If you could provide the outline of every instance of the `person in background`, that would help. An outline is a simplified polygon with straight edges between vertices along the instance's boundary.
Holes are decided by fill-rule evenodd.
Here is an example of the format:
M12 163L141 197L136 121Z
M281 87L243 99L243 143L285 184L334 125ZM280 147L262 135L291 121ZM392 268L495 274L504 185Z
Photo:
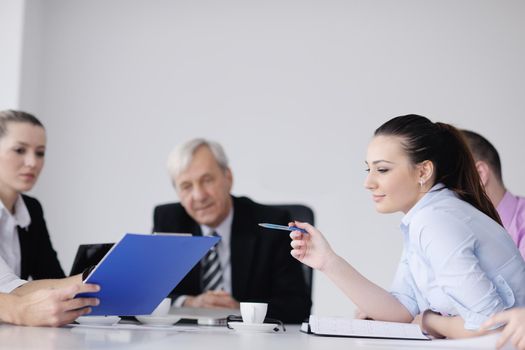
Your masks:
M480 326L495 313L512 307L525 305L525 263L515 245L501 224L498 214L484 191L471 154L459 130L448 124L431 121L419 115L407 115L391 119L376 130L368 148L366 160L367 172L365 186L371 193L377 211L383 213L401 212L405 214L401 222L404 248L392 287L387 291L367 279L346 261L335 253L320 231L307 223L293 222L289 224L306 230L308 235L295 231L290 233L293 256L300 261L325 273L354 303L363 313L374 320L418 323L424 331L435 337L456 338L478 336L488 332Z
M44 164L46 148L46 132L41 122L31 114L21 111L5 110L0 112L0 256L16 275L23 279L31 278L35 280L39 279L60 278L66 277L51 243L40 203L36 199L23 194L32 189L39 176Z
M246 197L235 197L230 194L233 183L233 176L223 149L218 143L202 139L193 139L175 148L168 160L168 169L180 202L157 206L154 211L154 232L168 232L191 233L195 235L217 235L222 238L217 247L209 252L203 259L181 282L171 294L175 306L214 308L238 308L240 301L268 302L268 317L279 319L287 323L299 323L309 316L311 301L307 289L301 265L290 256L287 234L262 228L257 225L262 222L286 223L291 219L286 211L259 204Z
M478 172L482 183L489 198L498 211L500 217L504 227L510 235L520 251L522 256L525 257L525 198L514 195L506 189L502 176L502 170L500 158L497 150L487 139L479 134L469 130L461 130L466 139L475 161L476 168Z
M90 306L98 306L98 298L74 298L78 293L95 292L99 290L99 286L82 283L82 276L78 275L66 278L51 244L40 204L37 200L21 193L31 189L37 180L44 163L46 140L45 131L41 122L32 115L21 111L7 110L0 112L0 321L17 325L36 326L59 326L72 322L78 317L90 312ZM26 278L33 278L29 283Z
M506 189L503 181L501 161L498 152L491 142L481 135L475 132L468 130L461 130L472 152L481 181L488 196L496 208L504 226L519 249L523 257L525 257L525 198L514 195ZM497 343L497 347L501 348L505 343L510 342L516 349L525 350L525 308L515 308L513 309L501 312L494 316L484 324L484 329L489 329L498 325L505 324L502 334Z

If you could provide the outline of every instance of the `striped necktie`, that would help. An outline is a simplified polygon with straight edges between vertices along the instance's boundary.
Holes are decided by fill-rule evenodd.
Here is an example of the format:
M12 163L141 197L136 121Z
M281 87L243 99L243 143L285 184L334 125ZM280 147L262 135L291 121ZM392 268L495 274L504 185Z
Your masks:
M212 248L209 251L206 255L203 260L202 269L202 281L203 291L217 290L222 286L223 282L222 269L220 263L217 247L217 245ZM218 236L216 232L212 232L211 236Z

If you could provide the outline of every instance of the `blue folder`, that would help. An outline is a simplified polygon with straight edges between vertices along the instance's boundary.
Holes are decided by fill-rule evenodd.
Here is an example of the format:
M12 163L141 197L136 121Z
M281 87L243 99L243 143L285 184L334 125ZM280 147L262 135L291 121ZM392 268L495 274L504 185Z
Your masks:
M100 304L92 309L91 315L108 315L129 316L150 314L156 307L203 257L220 239L219 237L189 236L181 236L170 234L137 234L127 233L108 253L87 278L85 282L99 284L102 289L96 293L83 293L78 296L93 296L100 299Z

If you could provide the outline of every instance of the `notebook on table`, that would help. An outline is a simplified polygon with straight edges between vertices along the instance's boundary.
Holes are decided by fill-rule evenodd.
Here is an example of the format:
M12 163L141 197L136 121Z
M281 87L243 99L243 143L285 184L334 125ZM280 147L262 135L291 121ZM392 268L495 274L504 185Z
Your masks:
M172 290L215 244L219 242L220 238L211 236L182 236L170 234L137 234L127 233L121 240L114 245L88 276L85 282L101 285L101 290L96 293L85 293L78 296L91 296L99 298L100 304L92 308L91 315L107 315L130 316L150 314L155 308Z
M420 327L416 324L355 319L340 317L320 317L311 315L308 322L302 324L301 331L312 334L324 336L349 337L370 338L395 339L416 340L429 340L431 339L422 332Z

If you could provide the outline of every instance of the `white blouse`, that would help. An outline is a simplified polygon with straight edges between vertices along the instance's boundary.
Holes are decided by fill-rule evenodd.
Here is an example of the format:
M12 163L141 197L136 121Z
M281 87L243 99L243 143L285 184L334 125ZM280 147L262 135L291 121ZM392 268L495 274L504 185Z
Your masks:
M16 275L20 277L21 271L21 252L18 234L18 227L26 228L31 224L31 219L27 208L21 195L19 195L15 203L15 207L14 214L12 214L5 208L4 204L0 201L0 256Z

